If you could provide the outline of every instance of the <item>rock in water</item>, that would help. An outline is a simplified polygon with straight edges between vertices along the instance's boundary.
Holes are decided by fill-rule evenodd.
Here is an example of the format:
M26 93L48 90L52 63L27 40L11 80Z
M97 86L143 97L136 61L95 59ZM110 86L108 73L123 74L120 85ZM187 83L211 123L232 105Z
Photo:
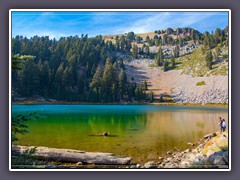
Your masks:
M167 154L170 155L172 154L172 151L168 151Z
M103 134L103 136L108 136L109 134L110 133L105 131Z

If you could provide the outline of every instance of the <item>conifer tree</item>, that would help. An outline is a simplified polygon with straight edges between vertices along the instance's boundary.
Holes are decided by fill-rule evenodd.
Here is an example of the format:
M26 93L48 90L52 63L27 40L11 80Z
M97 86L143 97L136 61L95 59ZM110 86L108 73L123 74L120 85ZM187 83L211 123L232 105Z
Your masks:
M156 58L156 64L157 66L161 66L163 64L164 58L164 57L161 46L159 46L158 52Z

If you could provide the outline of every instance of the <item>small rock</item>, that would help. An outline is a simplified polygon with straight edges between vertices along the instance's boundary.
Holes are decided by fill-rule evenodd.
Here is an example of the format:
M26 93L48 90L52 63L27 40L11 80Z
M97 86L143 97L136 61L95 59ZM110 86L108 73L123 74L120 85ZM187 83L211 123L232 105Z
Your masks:
M190 142L186 143L191 146L194 146L194 144Z
M188 153L192 151L190 149L186 149L184 152L184 153Z
M144 164L145 169L146 168L156 168L157 166L155 162L151 161L150 161Z
M176 160L180 162L182 160L180 158L176 158L178 159Z
M175 155L173 156L176 158L181 158L183 154L181 151L180 153L178 153Z
M203 148L204 148L205 145L204 144L200 144L197 148L199 150Z
M190 163L189 165L189 162L183 161L182 163L181 161L181 165L180 163L181 167L185 168L189 167Z
M213 132L212 137L216 137L217 135L218 134L214 133Z
M141 166L142 165L138 164L137 163L136 168L140 168Z
M173 163L173 164L168 167L170 168L178 168L180 166L176 163Z
M163 157L159 157L159 159L161 162L164 158Z
M172 154L172 151L167 151L167 154L170 155Z
M77 162L76 165L82 165L84 163L80 162Z

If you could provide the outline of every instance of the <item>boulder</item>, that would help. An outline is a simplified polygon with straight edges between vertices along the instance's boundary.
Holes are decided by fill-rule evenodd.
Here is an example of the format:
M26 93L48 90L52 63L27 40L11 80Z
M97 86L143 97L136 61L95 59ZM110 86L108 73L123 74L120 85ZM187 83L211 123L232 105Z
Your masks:
M153 161L150 161L144 164L144 168L157 168L157 164Z
M223 158L222 156L218 156L214 159L213 164L216 165L227 165L227 164Z
M227 152L226 150L223 154L223 158L226 163L228 164L229 162L228 150Z
M209 156L209 160L210 160L212 164L217 165L227 165L228 163L227 164L228 160L228 152L226 151L219 151L221 152L216 152L213 154Z

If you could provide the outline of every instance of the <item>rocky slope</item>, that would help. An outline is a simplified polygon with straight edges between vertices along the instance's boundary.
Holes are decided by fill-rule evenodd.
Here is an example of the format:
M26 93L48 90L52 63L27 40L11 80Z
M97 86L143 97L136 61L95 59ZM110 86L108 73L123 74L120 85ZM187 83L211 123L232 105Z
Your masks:
M228 103L228 76L219 74L217 75L210 75L201 77L184 74L182 69L176 70L171 70L164 72L161 67L157 67L151 66L154 62L154 60L148 59L135 59L125 58L125 63L126 71L129 81L133 77L135 82L142 83L146 80L148 84L149 91L153 91L156 99L159 99L160 94L167 94L171 96L173 101L181 103Z

